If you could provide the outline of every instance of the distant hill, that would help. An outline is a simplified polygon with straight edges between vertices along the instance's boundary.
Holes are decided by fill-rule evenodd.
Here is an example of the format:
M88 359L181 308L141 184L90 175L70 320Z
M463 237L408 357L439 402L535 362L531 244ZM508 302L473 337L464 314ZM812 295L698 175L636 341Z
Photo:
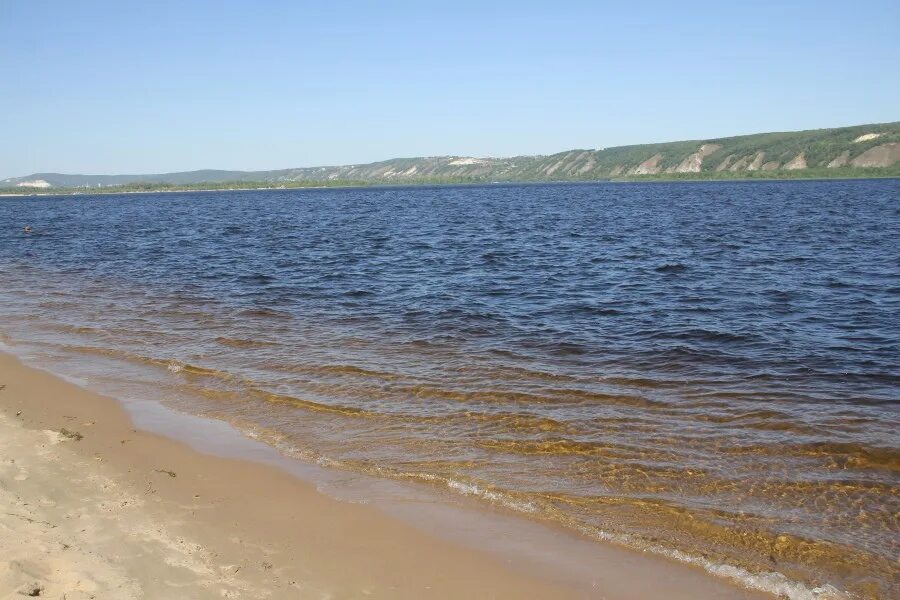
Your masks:
M0 181L0 187L35 191L50 188L90 188L137 185L148 187L155 185L186 186L206 183L257 182L267 185L309 184L334 182L407 183L516 181L574 181L639 178L710 178L723 179L757 177L850 176L900 175L900 121L830 129L767 133L723 138L613 147L594 150L573 150L545 156L523 156L508 158L486 158L455 156L399 158L369 164L299 168L268 171L239 171L207 170L147 175L73 175L54 173L39 173Z

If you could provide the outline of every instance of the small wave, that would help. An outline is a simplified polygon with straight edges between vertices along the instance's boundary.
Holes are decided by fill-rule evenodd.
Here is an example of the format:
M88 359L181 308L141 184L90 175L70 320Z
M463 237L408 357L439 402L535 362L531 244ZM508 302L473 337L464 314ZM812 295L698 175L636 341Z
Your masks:
M476 403L532 405L536 404L589 403L646 407L663 406L663 403L638 396L622 394L614 394L565 388L550 388L539 394L521 391L505 390L463 390L442 388L432 385L400 386L397 391L409 394L421 399L437 399L457 402Z
M314 375L319 374L345 376L354 376L364 378L370 378L384 380L393 380L402 376L392 372L374 370L347 364L326 364L322 365L310 364L287 363L283 364L273 363L268 363L267 368L283 372L292 373Z
M325 404L299 398L294 396L254 390L253 395L268 402L276 404L287 404L299 408L320 412L324 412L349 416L357 416L361 417L372 416L377 416L377 414L359 408L346 406Z
M755 421L762 423L771 423L774 425L781 423L789 424L795 420L792 416L785 412L767 409L761 409L744 412L729 414L700 414L693 417L699 420L717 423L743 423ZM733 393L732 397L745 397L746 394Z
M47 327L65 333L86 334L99 334L103 335L107 333L104 329L88 326L79 326L61 323L57 324L48 324Z
M494 451L524 455L555 455L559 456L572 455L612 458L632 458L636 452L623 448L601 443L580 441L569 439L551 439L539 441L527 441L508 439L498 439L496 440L479 440L478 446Z
M113 348L64 344L59 346L60 349L71 352L83 354L91 354L133 363L164 368L172 374L186 374L200 376L213 377L224 380L231 380L236 378L231 374L223 371L191 364L173 359L163 359L134 353L119 349Z
M817 458L845 469L862 469L885 470L893 472L900 472L900 449L874 446L858 443L820 442L794 443L785 443L731 446L721 448L722 452L730 454L750 455L755 454L780 456L778 457L797 456Z
M498 426L502 426L506 429L514 431L531 431L535 432L566 431L571 430L572 426L548 417L542 417L525 413L488 413L467 411L462 415L468 420L476 421ZM446 420L453 419L455 415L442 418Z
M621 310L604 306L600 306L593 304L578 304L566 308L566 310L571 312L594 316L618 316L624 314Z
M343 296L351 298L357 298L373 296L376 294L370 290L358 289L344 292Z
M795 450L803 454L811 456L820 456L832 458L838 457L843 460L845 467L855 468L886 469L891 471L900 472L900 449L894 448L872 446L856 443L819 442L796 445Z
M243 317L289 320L293 319L293 316L289 313L272 309L264 308L253 308L241 310L237 314L238 316Z
M164 364L169 372L176 373L182 373L194 375L213 377L225 380L230 380L234 378L232 374L214 369L199 366L175 360L164 361L159 359L149 359L149 362L156 364Z
M243 275L238 277L239 280L244 283L254 285L266 285L276 282L277 278L273 276L264 274L253 274L251 275Z
M378 469L382 475L388 475L396 478L416 480L439 484L443 485L449 489L466 496L474 496L519 512L530 513L538 513L538 507L532 502L519 499L507 492L498 490L484 484L468 482L452 478L429 473L403 472L388 472Z
M853 597L830 585L811 587L799 582L790 579L781 573L769 571L756 573L740 567L722 563L715 562L703 557L691 555L681 551L654 545L646 547L648 551L688 564L696 566L715 576L729 580L745 588L771 594L779 598L784 598L788 600L849 600Z
M253 340L237 338L232 338L220 336L214 339L215 341L225 346L237 348L259 348L272 346L277 344L275 342L271 342L259 340Z
M689 268L685 265L680 263L672 263L668 264L664 264L657 267L654 270L659 273L680 273L685 271Z
M77 354L88 354L107 357L119 360L148 365L162 366L167 367L170 361L163 360L118 349L112 348L71 344L63 344L58 346L60 349Z
M703 328L692 328L678 331L658 331L644 336L644 339L653 340L659 339L725 343L732 343L751 342L759 339L757 335L736 332L732 331L726 331Z
M550 388L545 391L560 399L570 400L576 400L581 403L590 404L631 406L644 408L661 407L667 406L666 403L657 400L653 400L642 395L626 394L615 394L602 392L569 388Z
M362 368L353 365L339 364L337 365L324 365L312 367L312 370L325 373L331 373L343 375L352 375L377 378L382 379L396 379L399 375L392 373Z
M678 382L670 380L653 379L641 377L629 376L609 376L602 379L602 383L627 387L654 389L663 389L675 386Z
M577 378L569 374L548 371L538 370L515 366L505 366L492 369L484 375L490 379L499 379L508 375L520 380L532 380L540 382L549 381L576 381ZM520 356L516 354L510 358L517 358Z

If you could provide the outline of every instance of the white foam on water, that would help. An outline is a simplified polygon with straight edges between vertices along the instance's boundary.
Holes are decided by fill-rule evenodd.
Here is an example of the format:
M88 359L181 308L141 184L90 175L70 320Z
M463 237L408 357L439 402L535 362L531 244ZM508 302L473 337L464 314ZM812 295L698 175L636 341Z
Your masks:
M647 544L625 534L615 534L600 530L590 530L586 528L579 528L582 532L597 539L665 557L672 560L698 567L714 576L728 580L744 588L768 593L787 600L851 600L855 597L830 585L810 587L800 582L792 580L780 573L771 571L755 573L744 568L724 563L719 563L675 549L671 549L657 544Z
M677 550L672 550L659 547L650 547L649 551L689 564L700 567L714 576L725 578L746 588L773 594L777 597L792 600L848 600L853 597L830 585L811 588L799 582L791 580L782 574L775 572L767 572L755 573L732 565L717 563L701 557L693 556Z
M483 488L478 485L460 482L450 479L446 481L447 487L465 495L477 496L522 512L533 513L537 512L537 508L534 504L514 499L505 494Z
M537 506L530 502L522 501L512 497L510 495L485 488L476 484L458 481L453 479L426 473L406 473L394 474L386 471L385 475L396 477L426 481L441 484L454 491L463 495L478 497L520 512L531 513L539 512Z

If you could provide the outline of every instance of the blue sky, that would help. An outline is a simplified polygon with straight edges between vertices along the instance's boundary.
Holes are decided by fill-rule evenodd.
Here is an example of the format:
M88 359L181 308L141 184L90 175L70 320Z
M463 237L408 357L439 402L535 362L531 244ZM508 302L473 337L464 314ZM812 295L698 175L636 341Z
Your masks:
M900 119L900 2L761 1L753 2L439 2L133 2L0 0L0 178L44 171L95 173L159 172L205 168L261 169L365 162L393 157L449 154L502 156L780 130L804 129Z

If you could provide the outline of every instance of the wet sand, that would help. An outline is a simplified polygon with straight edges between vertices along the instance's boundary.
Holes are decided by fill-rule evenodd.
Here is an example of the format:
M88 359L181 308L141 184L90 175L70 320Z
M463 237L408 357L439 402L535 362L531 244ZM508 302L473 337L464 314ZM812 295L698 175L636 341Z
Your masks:
M74 599L87 598L471 598L742 599L770 597L740 589L696 569L638 553L583 540L560 543L558 551L580 554L543 561L502 550L503 544L482 548L370 505L341 501L319 492L314 485L275 466L199 452L183 442L138 429L118 402L24 365L10 355L0 354L0 561L0 598L39 593L41 597ZM475 521L492 515L469 508ZM558 567L569 562L581 565L580 571Z

